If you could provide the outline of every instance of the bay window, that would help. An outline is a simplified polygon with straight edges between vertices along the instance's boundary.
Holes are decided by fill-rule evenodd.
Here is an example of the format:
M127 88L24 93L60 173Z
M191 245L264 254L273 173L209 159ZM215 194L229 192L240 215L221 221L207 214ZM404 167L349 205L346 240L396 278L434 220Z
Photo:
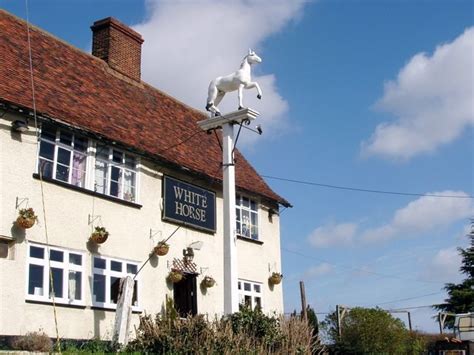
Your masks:
M258 206L257 202L244 196L240 195L236 195L236 226L237 234L244 237L255 240L259 240L258 219Z
M44 245L30 244L28 248L28 257L27 298L29 300L44 301L51 302L54 294L55 302L60 303L76 305L84 305L84 256L82 252L71 251L50 246L48 255L48 250ZM50 280L50 270L52 278L52 286Z

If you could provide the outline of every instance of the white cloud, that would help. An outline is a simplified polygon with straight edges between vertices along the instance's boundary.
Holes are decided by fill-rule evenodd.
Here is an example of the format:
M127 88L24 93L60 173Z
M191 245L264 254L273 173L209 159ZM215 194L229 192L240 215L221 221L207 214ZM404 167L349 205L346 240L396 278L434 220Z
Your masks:
M332 265L328 263L322 263L318 265L311 267L305 271L304 276L306 278L314 278L326 275L332 272L333 270L333 265Z
M439 146L451 142L461 135L463 131L474 125L474 27L471 27L452 42L438 46L431 57L425 53L418 53L401 69L396 80L387 82L384 89L384 96L376 103L376 108L392 114L398 119L394 122L385 122L378 125L369 140L362 143L362 151L364 155L378 155L391 158L408 159L420 154L432 152Z
M353 245L358 241L366 243L373 243L385 241L400 237L405 237L416 236L431 231L440 229L460 220L468 218L474 214L474 204L470 198L442 198L430 196L422 196L394 212L392 217L388 223L371 228L362 229L359 223L354 223L350 222L335 224L331 223L326 225L317 227L307 238L310 244L316 248ZM437 195L467 197L466 192L446 190L444 191L427 193L427 195Z
M298 18L304 5L304 1L278 1L270 2L239 0L230 2L215 0L203 0L199 1L147 1L149 16L143 23L138 24L133 28L144 36L142 67L144 80L174 96L191 106L203 111L206 104L208 83L217 76L228 74L238 69L242 58L250 48L255 49L264 61L254 67L253 79L260 83L263 93L263 100L256 100L256 91L253 89L244 91L244 105L251 106L261 112L265 133L278 133L285 124L285 115L288 110L288 104L277 91L275 75L255 75L255 71L261 72L265 65L265 53L259 52L265 39L283 29L290 21ZM219 107L225 111L236 110L238 105L236 93L229 93ZM249 135L247 139L255 138L255 135Z
M459 267L461 266L461 257L455 247L448 248L439 250L425 266L419 277L423 280L428 281L451 282L455 282L460 279Z
M445 226L461 219L469 217L473 212L473 207L471 199L465 198L440 198L429 196L423 196L411 202L404 207L395 211L394 215L390 223L374 228L365 230L361 236L362 241L373 242L387 240L402 235L421 233ZM433 195L467 196L467 194L461 191L448 191L427 193Z
M315 247L322 247L339 246L348 245L352 244L357 228L357 224L353 223L343 223L339 224L332 224L316 228L310 235L308 239L311 245Z

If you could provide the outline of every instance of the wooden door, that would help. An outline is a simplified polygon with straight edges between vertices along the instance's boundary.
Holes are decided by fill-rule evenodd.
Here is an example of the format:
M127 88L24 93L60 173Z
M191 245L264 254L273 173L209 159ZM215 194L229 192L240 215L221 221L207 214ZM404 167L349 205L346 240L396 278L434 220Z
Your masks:
M174 301L175 307L181 317L186 317L189 315L197 315L197 299L196 274L185 274L185 277L179 282L174 284Z

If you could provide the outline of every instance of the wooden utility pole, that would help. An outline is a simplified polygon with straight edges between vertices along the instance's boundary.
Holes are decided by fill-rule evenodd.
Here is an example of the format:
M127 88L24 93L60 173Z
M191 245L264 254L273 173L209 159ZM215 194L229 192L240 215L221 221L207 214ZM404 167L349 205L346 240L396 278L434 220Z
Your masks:
M441 323L445 323L442 320L442 313L440 312L439 311L438 316L439 326L440 334L443 334L443 324Z
M303 319L307 322L308 319L307 314L307 306L306 302L305 289L304 282L302 281L300 281L300 291L301 299L302 313Z
M342 333L341 330L341 325L340 308L339 310L340 306L338 305L336 305L336 310L337 324L337 328L338 334L340 337Z

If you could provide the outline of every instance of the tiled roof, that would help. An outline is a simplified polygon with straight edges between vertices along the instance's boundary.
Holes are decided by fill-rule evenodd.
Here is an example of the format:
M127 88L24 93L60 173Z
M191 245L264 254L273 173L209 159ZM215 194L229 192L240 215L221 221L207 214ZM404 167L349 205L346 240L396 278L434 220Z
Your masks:
M189 107L173 98L143 82L135 82L115 72L103 61L77 49L35 27L30 27L36 104L37 112L115 141L164 161L187 168L196 173L221 180L221 150L214 136L204 133L196 133L199 129L196 122L207 117L202 113ZM0 9L0 51L2 58L0 69L0 100L15 104L27 108L32 108L32 95L29 66L28 43L26 23L12 15ZM240 153L236 152L236 181L237 187L259 195L265 198L286 205L290 204L272 190ZM192 136L194 137L171 149L165 149Z

